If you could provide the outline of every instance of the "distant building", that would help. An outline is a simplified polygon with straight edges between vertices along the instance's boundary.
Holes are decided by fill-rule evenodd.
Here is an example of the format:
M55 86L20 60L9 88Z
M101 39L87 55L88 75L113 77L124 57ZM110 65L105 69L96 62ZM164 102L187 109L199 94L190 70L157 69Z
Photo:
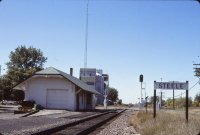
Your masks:
M104 85L106 94L107 96L107 89L109 85L109 75L107 74L102 74L102 75L104 79Z
M89 85L94 89L98 91L100 94L101 95L97 95L97 104L103 104L104 102L105 91L107 84L106 85L105 81L108 81L108 76L107 74L103 74L103 71L102 70L98 70L95 68L81 68L80 71L80 80L81 80Z

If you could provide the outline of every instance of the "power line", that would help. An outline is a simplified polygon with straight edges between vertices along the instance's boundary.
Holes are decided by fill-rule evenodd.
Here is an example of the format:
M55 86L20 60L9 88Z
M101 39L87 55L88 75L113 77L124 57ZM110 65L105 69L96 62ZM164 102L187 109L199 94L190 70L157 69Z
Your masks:
M193 86L189 88L189 90L193 89L199 83L200 83L200 76L196 73L196 75L199 79ZM200 64L195 63L193 65L196 66L196 68L193 68L197 70L197 69L200 69L200 68L197 68L197 66L200 66ZM182 94L185 94L186 92L182 93L181 94L174 96L174 97L179 97L179 96L182 96ZM166 97L166 98L173 98L173 97ZM197 1L200 2L200 0ZM198 56L198 58L200 57ZM195 71L196 72L196 71Z
M196 82L193 86L189 88L189 90L193 89L199 82L200 84L200 79L199 77L199 81ZM187 93L185 92L183 93L182 93L178 95L177 95L173 97L177 97L182 96L180 95ZM167 98L174 98L172 97L164 97Z

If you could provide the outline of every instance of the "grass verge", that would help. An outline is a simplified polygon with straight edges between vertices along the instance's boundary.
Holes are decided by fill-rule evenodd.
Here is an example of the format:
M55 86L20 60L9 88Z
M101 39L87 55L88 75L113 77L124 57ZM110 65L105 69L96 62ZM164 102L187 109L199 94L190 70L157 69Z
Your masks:
M197 135L200 131L200 115L194 115L190 114L189 117L189 122L187 123L185 119L185 115L184 111L167 110L164 110L157 112L157 116L154 120L153 116L153 112L149 112L147 113L144 111L140 111L132 115L131 119L130 120L130 124L135 128L137 132L142 134L143 135Z

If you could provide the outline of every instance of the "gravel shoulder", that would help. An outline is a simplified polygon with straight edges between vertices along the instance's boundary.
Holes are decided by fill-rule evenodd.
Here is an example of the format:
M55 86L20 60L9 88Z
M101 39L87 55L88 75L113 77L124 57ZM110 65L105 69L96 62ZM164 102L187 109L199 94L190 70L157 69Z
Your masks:
M139 135L134 128L130 125L129 121L130 117L134 110L135 109L130 109L126 111L122 114L115 120L110 124L102 130L96 135L134 135L138 134Z

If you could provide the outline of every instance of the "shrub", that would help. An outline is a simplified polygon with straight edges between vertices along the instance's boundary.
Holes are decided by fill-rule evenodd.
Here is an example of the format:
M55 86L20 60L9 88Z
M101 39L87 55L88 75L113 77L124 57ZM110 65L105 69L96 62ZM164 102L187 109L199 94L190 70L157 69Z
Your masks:
M23 107L28 108L33 108L35 103L35 101L20 101L20 105Z
M12 99L16 101L19 101L24 100L24 95L25 97L24 91L20 90L14 90L11 95Z

